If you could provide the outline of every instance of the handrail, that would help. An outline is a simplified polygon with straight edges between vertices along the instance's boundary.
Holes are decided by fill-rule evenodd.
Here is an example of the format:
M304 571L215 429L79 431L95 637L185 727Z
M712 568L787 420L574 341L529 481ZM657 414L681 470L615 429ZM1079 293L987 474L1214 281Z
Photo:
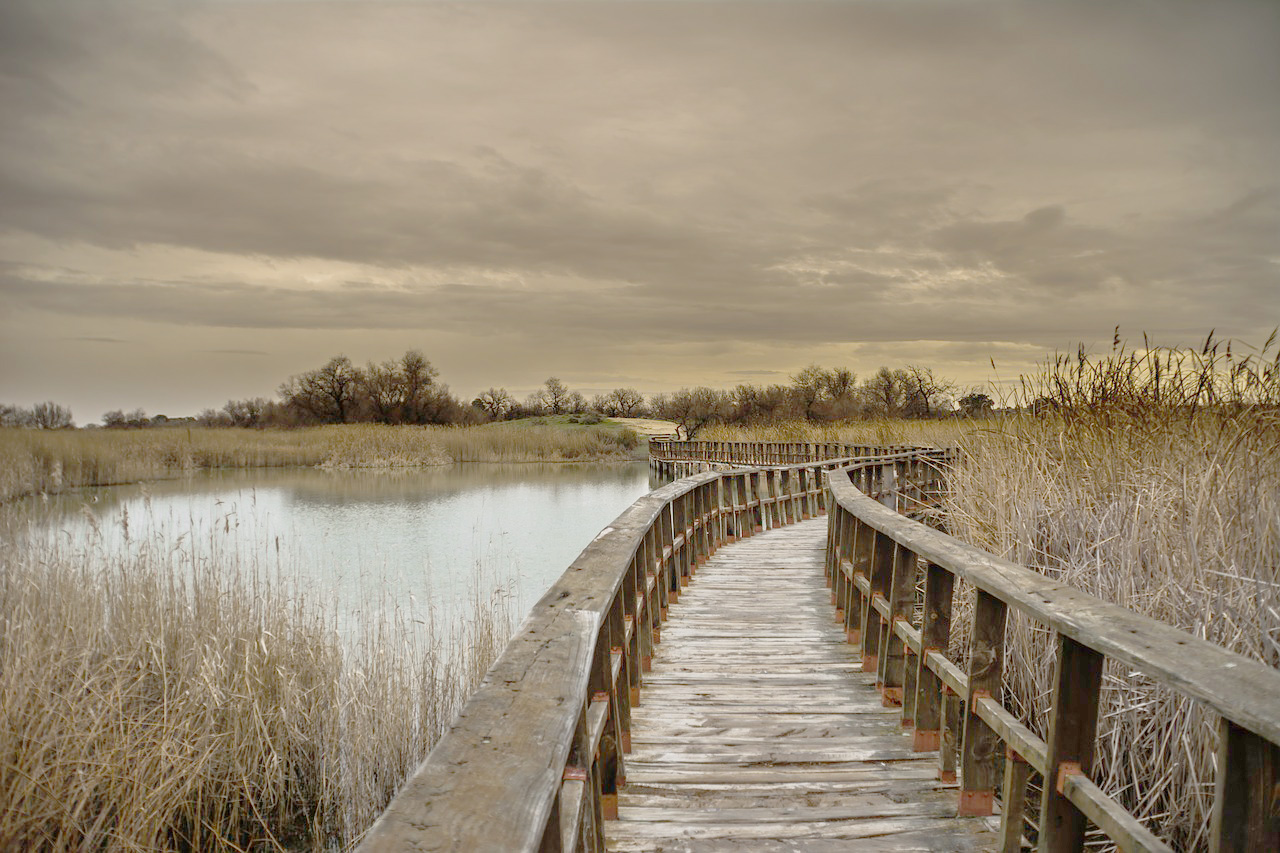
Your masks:
M745 468L699 474L674 482L639 499L596 537L535 605L449 730L409 779L370 830L359 849L366 851L392 849L539 851L603 850L602 820L616 812L616 790L625 777L625 755L630 747L630 713L668 608L699 563L725 542L823 513L823 471L850 463L847 457L776 468ZM891 462L919 455L904 453L884 458Z
M877 672L877 684L887 701L902 704L903 725L913 725L917 750L940 749L940 775L952 779L959 762L961 814L992 814L999 759L1004 756L1002 834L1005 851L1018 849L1029 769L1040 771L1045 779L1039 813L1040 851L1081 850L1087 817L1124 850L1169 851L1168 847L1090 781L1104 658L1113 658L1221 714L1218 768L1211 833L1214 851L1279 850L1280 838L1280 674L1268 666L963 543L942 532L909 520L863 493L877 477L878 463L860 463L827 473L829 534L827 574L850 641L860 645L865 669ZM1001 706L1005 620L1009 607L1054 630L1057 636L1057 660L1047 743ZM958 577L977 588L967 671L947 659L954 582ZM916 589L921 560L924 565L923 591ZM910 620L916 610L923 614L918 629Z
M836 442L718 441L696 440L670 440L653 437L649 439L649 455L651 460L705 461L744 465L786 465L842 458L865 458L884 454L924 449L911 446L882 446Z

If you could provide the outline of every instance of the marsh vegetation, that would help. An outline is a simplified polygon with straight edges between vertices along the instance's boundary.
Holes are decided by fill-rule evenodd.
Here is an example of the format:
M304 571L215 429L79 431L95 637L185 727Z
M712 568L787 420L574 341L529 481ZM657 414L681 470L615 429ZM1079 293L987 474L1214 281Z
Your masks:
M504 644L514 618L505 598L477 585L469 612L429 623L372 593L359 618L340 626L336 610L301 587L263 542L256 557L245 557L215 529L201 548L189 539L147 542L125 554L96 542L33 541L0 550L0 715L0 846L5 849L210 850L344 849L355 842L446 726Z
M78 486L101 486L172 476L200 470L319 466L337 468L409 468L465 462L579 462L618 461L643 457L642 439L632 430L605 422L592 425L560 423L548 418L541 422L515 422L468 427L436 427L353 424L291 429L235 430L197 427L136 430L64 430L0 429L0 502L28 494L51 493Z

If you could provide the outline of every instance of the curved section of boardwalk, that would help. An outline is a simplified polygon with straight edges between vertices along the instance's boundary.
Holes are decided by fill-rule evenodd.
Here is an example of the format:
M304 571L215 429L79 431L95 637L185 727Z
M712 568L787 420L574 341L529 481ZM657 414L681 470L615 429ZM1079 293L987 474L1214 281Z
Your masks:
M705 564L671 610L638 706L632 710L632 751L626 758L626 783L619 793L619 819L606 824L609 851L628 851L975 851L995 849L996 840L985 819L956 818L956 786L937 782L937 754L912 752L910 736L899 727L899 711L883 707L872 674L864 675L834 616L823 578L826 521L818 519L770 531L722 548Z

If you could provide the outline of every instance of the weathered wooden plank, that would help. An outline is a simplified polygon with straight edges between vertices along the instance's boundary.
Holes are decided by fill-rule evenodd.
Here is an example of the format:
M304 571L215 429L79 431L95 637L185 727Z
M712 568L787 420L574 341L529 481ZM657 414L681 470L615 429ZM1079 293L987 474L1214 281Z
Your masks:
M728 841L755 849L803 850L809 841L868 839L904 835L906 846L921 841L920 826L931 827L929 850L971 850L975 836L994 844L987 824L955 819L955 787L937 781L933 758L915 751L894 710L885 708L874 687L875 673L862 673L857 650L845 643L845 624L834 622L821 568L827 549L810 546L803 555L794 543L820 540L828 525L811 521L774 530L722 549L700 566L696 579L673 605L640 704L632 713L632 752L628 755L627 781L618 794L619 820L606 823L610 850L676 850L683 844Z
M1072 772L1087 775L1092 769L1103 661L1100 654L1066 636L1059 635L1052 703L1053 708L1046 752L1046 775L1041 804L1040 849L1042 853L1068 853L1082 849L1086 827L1085 815L1068 798L1062 785L1064 777Z
M1214 853L1241 853L1252 850L1280 850L1280 748L1224 719L1219 724L1218 764L1212 830L1212 842Z
M1078 773L1069 773L1062 776L1060 785L1063 795L1097 826L1126 853L1173 853L1173 849L1159 839L1113 800L1085 775Z
M998 777L999 742L996 734L977 712L976 704L980 699L998 697L1001 691L1006 610L1006 605L998 598L980 589L977 594L971 625L971 644L968 677L969 692L966 700L963 724L960 813L967 815L991 815L994 803L994 791Z
M1280 740L1280 674L1266 665L1227 650L1181 630L1104 601L1028 569L968 545L940 531L918 524L880 505L837 476L828 479L835 501L860 519L927 560L932 561L1044 625L1111 658L1116 659L1201 702L1240 725L1278 744Z

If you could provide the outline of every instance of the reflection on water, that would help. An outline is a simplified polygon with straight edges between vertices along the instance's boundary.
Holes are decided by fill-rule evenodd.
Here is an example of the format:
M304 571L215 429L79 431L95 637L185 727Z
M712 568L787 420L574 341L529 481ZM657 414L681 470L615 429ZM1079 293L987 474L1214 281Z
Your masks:
M299 574L303 582L326 598L335 597L341 611L356 609L373 598L393 601L411 610L428 604L447 615L478 590L483 598L496 582L513 593L517 613L523 614L602 528L649 488L646 463L596 464L463 464L435 468L385 471L261 470L211 473L184 480L77 492L51 499L33 533L74 544L87 542L109 552L180 547L234 557L242 567Z

